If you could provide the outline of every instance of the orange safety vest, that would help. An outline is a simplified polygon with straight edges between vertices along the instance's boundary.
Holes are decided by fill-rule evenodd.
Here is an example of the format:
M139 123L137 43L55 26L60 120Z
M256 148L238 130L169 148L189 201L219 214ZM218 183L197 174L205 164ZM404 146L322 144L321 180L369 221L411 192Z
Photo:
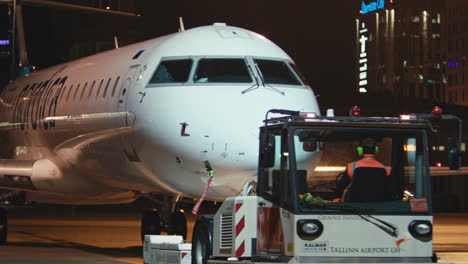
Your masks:
M386 175L389 176L391 175L391 167L386 166L381 163L375 159L375 155L371 154L364 154L362 159L354 162L348 163L347 168L347 173L351 181L349 185L344 189L343 194L340 200L342 202L344 202L345 197L349 190L352 184L352 179L354 171L356 168L365 167L380 168L384 168L386 171Z
M347 168L347 172L351 181L355 169L361 167L363 167L384 168L386 171L387 176L390 176L391 172L391 167L386 166L381 163L375 159L375 155L371 154L364 154L362 159L354 162L348 163Z

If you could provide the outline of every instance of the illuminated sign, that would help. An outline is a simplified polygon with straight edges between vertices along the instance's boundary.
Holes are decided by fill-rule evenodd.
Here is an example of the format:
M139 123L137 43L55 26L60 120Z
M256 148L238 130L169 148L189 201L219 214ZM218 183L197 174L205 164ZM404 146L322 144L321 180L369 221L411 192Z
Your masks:
M8 40L0 40L0 45L4 45L5 46L10 44L10 41Z
M376 0L378 1L374 1L368 4L365 4L363 0L361 3L361 8L360 13L363 14L364 14L375 11L379 9L384 9L385 7L385 0Z
M369 38L365 35L368 31L364 23L361 24L361 28L359 31L360 38L359 39L360 46L359 63L359 92L362 93L367 93L367 88L366 88L368 83L367 78L367 60L366 43L368 39Z

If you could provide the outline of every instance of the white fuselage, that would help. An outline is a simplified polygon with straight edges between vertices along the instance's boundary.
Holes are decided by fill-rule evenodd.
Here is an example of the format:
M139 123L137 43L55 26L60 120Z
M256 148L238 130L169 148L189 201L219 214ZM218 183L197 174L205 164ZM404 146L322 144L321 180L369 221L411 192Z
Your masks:
M45 202L83 204L116 203L131 201L137 193L165 193L190 197L200 197L205 188L208 177L207 164L214 169L214 178L206 198L219 201L239 193L244 184L255 179L257 173L258 129L269 109L278 108L320 113L312 89L303 83L293 69L291 58L273 43L258 34L239 28L216 25L197 28L113 50L32 73L13 82L2 91L1 118L5 128L7 141L2 142L2 155L0 174L24 175L31 179L32 199ZM197 67L203 59L211 63L210 59L242 60L245 64L250 81L222 81L210 82L209 78L197 78L200 73ZM191 61L188 80L153 82L152 78L162 61ZM297 83L276 82L265 73L256 67L257 59L282 62L292 73L289 78L296 79ZM5 188L24 189L10 185Z

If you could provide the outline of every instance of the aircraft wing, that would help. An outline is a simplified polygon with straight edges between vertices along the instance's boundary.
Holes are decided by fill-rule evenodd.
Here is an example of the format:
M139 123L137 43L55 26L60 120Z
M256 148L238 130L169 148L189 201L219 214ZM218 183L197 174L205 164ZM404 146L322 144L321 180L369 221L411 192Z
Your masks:
M69 138L51 150L52 155L36 160L0 159L0 188L4 189L23 190L50 190L50 191L69 188L76 184L82 184L86 180L80 175L71 176L71 174L65 172L82 160L87 150L92 149L93 144L97 144L115 139L119 140L133 131L133 123L134 117L131 113L123 112L118 113L93 114L74 116L68 116L48 118L39 122L49 122L54 121L56 127L67 127L77 131L85 130L84 128L94 127L93 131L85 134L76 133L76 136ZM17 124L0 123L0 131L7 131L13 129L19 129Z

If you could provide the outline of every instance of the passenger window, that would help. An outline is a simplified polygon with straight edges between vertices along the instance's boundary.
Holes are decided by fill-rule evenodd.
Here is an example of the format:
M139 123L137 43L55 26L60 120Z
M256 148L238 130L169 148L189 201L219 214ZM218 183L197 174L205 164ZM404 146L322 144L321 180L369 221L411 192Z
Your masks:
M265 83L270 84L298 85L302 85L299 81L294 75L290 68L286 64L286 63L282 61L270 60L258 59L254 60L262 74Z
M67 91L67 87L66 84L63 88L63 94L62 92L58 92L61 93L58 95L62 97L59 98L62 100L66 100L65 95ZM64 96L61 96L62 95Z
M252 81L251 77L247 68L246 63L244 59L200 59L198 63L197 69L194 78L194 82L199 83L251 83Z
M92 94L93 89L95 85L96 81L93 81L93 82L89 91L88 95L88 99L90 99Z
M82 100L86 90L87 86L88 83L86 82L83 88L82 92L80 96L80 100Z
M111 81L111 78L109 78L107 83L103 94L103 97L104 99L107 93L108 88Z
M78 84L78 86L77 86L73 96L73 100L76 100L76 97L80 89L80 85L82 84Z
M111 95L113 97L115 93L116 89L117 86L120 78L120 75L116 80L113 87Z
M96 94L96 99L98 97L101 90L104 79L102 79L100 83Z
M66 101L67 103L69 100L69 98L71 93L73 89L73 85L72 84L69 88L69 90L67 94Z
M33 90L32 89L31 94L35 94L37 91L38 90L42 87L43 82L40 82L38 86Z
M171 60L161 61L157 69L151 79L149 84L162 83L183 83L188 81L189 76L193 61L190 59L182 59L178 60Z

